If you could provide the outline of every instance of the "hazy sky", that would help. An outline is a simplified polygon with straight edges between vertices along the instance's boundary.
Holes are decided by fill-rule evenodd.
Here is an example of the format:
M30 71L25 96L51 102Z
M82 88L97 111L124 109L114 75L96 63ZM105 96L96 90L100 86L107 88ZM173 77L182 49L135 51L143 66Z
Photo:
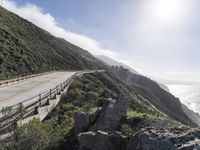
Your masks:
M65 38L65 39L86 49L93 54L102 55L106 55L123 62L131 66L143 74L176 80L191 80L200 81L200 15L200 0L55 0L7 0L4 4L5 7L25 18L55 35Z

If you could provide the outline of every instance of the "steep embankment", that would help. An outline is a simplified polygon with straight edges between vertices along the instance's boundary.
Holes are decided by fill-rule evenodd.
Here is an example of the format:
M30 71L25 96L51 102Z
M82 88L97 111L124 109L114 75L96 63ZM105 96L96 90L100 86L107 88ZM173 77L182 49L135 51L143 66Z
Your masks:
M127 84L128 84L131 89L135 91L141 95L149 101L161 111L168 115L170 117L175 119L179 121L190 125L194 125L195 123L190 119L187 116L182 109L181 103L180 103L179 99L175 97L171 94L163 89L155 82L148 78L141 75L135 74L130 72L129 70L122 67L114 67L113 66L112 71L116 76Z
M63 39L57 38L24 19L12 13L1 7L0 8L0 79L8 78L16 76L24 75L28 74L42 72L57 69L87 69L104 68L107 67L98 60L93 56L86 51L68 42Z

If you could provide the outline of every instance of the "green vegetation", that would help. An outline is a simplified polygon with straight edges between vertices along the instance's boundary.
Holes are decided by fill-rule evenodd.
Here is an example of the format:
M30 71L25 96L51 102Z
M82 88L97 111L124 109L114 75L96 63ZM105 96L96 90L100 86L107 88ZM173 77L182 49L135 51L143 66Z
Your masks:
M122 124L122 125L120 130L122 134L126 136L131 134L133 130L128 124Z
M156 113L148 112L137 111L130 109L129 109L127 113L127 116L130 117L141 117L148 118L154 120L160 121L161 122L165 122L167 124L171 124L173 126L177 127L184 126L183 124L175 120L171 119L167 116L162 113L154 112Z
M1 114L7 115L13 112L13 108L10 106L6 106L8 107L3 107L1 111L3 113Z
M150 115L148 114L149 115L145 115L148 113L140 112L129 109L127 113L128 116L131 117L146 117Z
M102 68L107 68L93 56L86 51L62 39L54 37L49 33L41 29L29 22L8 11L3 8L0 8L0 79L6 79L14 77L43 72L47 71L60 69L69 70L91 69Z

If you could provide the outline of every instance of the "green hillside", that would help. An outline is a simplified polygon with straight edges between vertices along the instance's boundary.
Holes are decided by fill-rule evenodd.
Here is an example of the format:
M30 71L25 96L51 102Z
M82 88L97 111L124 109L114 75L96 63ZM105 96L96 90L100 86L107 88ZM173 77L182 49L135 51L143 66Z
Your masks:
M89 53L86 51L68 42L63 39L57 38L53 36L49 33L39 28L33 24L10 12L1 7L0 8L0 79L10 78L12 77L24 75L58 69L63 69L67 70L74 69L72 70L88 69L105 68L105 66Z

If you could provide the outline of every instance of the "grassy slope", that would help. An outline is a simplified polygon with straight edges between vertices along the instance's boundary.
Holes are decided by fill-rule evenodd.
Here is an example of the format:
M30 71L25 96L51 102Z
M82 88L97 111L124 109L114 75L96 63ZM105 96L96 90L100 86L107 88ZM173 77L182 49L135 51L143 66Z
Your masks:
M102 68L106 67L101 63L94 57L86 51L62 39L53 36L47 32L39 28L31 23L8 11L1 7L0 8L0 79L9 78L17 76L24 75L52 70L57 69L75 69Z

